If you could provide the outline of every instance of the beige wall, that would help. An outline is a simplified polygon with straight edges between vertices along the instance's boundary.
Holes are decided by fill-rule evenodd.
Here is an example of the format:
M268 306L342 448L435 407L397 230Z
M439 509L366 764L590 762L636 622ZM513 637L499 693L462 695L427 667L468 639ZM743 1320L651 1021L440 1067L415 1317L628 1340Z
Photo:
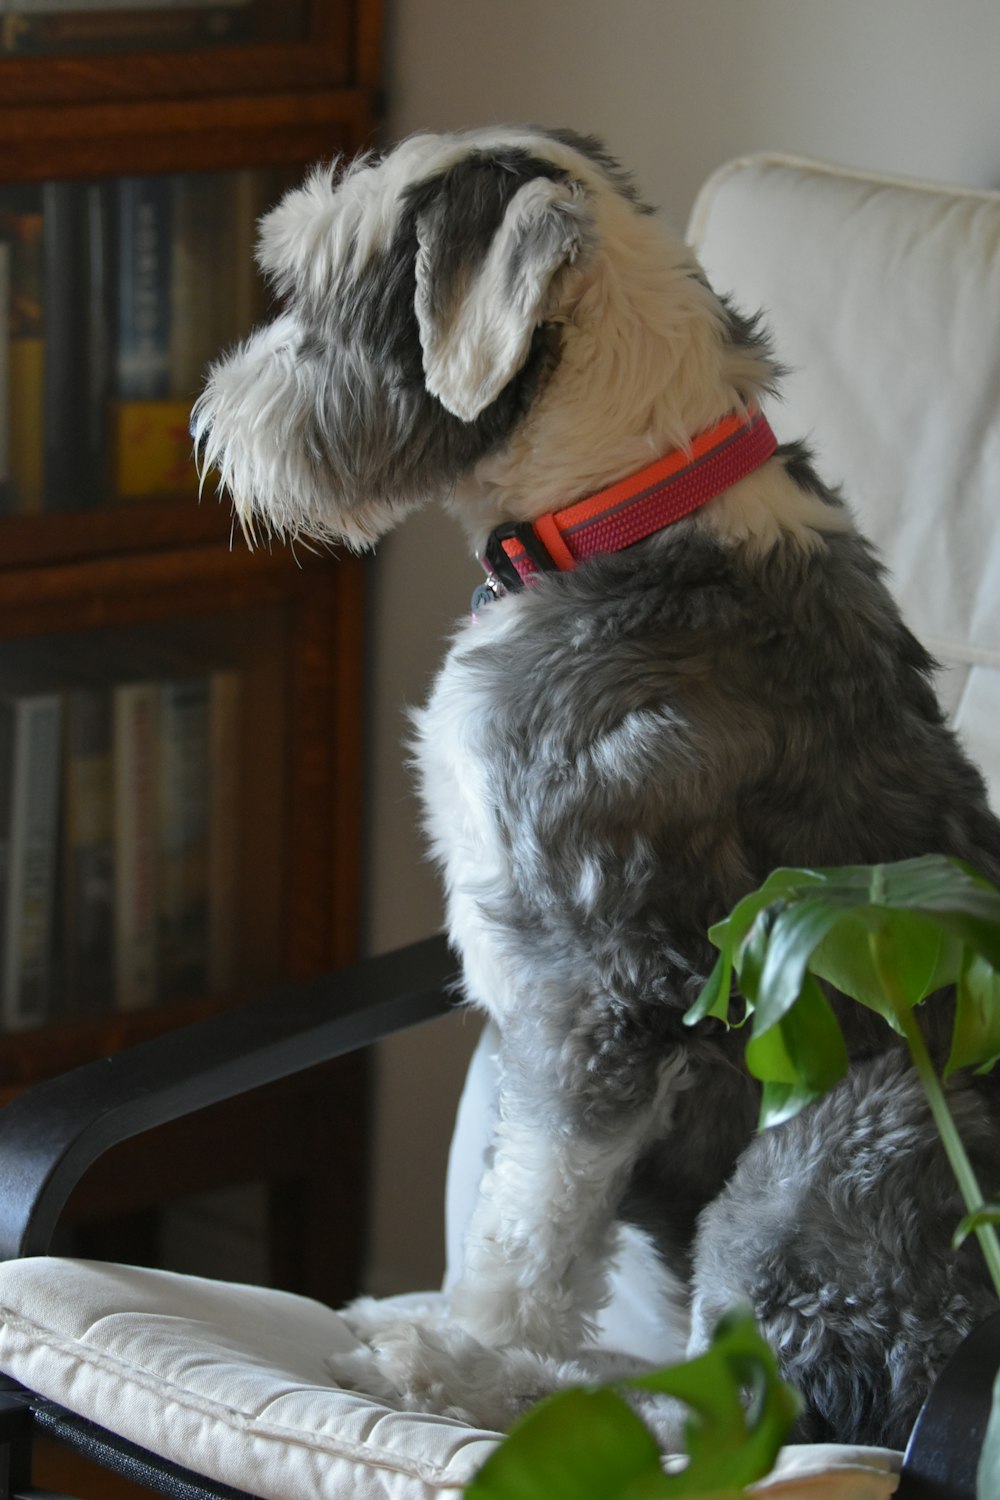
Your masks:
M882 170L1000 187L1000 4L997 0L387 0L389 136L503 120L524 120L596 132L635 173L642 193L682 226L700 180L729 156L776 148ZM383 544L376 566L373 666L374 697L369 942L377 951L431 931L440 921L436 881L421 859L421 844L401 752L402 704L421 700L451 620L463 612L477 573L445 519L428 512ZM474 1028L449 1020L382 1048L371 1280L375 1290L403 1290L431 1284L441 1276L442 1173L451 1115Z

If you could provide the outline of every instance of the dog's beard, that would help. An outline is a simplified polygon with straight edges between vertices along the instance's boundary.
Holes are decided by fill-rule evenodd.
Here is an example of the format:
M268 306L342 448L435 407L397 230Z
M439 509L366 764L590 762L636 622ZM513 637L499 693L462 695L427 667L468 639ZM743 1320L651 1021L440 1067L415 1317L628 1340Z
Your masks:
M376 372L358 359L309 339L292 313L256 333L213 367L192 414L192 432L203 482L214 471L219 491L231 494L236 517L251 543L259 527L284 537L304 536L366 549L424 498L415 487L386 472L395 445L383 416L386 404Z

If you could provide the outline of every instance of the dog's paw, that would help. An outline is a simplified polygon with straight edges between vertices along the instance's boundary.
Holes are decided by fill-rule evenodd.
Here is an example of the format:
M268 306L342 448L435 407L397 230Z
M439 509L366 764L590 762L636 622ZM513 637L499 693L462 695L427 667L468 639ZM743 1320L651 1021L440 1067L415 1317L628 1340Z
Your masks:
M505 1427L516 1413L497 1390L500 1359L465 1332L454 1327L437 1330L418 1322L399 1320L380 1322L378 1327L369 1327L367 1341L355 1349L331 1353L326 1362L329 1372L338 1385L372 1397L398 1409L431 1412L493 1429Z
M453 1418L486 1431L504 1431L538 1401L560 1389L636 1374L636 1360L593 1350L573 1360L562 1360L519 1347L489 1348L457 1324L442 1322L436 1327L401 1321L383 1325L367 1346L331 1355L326 1364L336 1384L379 1400L399 1410L423 1411Z
M382 1364L377 1351L367 1344L362 1343L351 1349L339 1349L327 1356L324 1362L331 1380L340 1389L357 1393L394 1408L405 1409L407 1405L400 1390L392 1382Z
M338 1315L351 1333L361 1342L370 1344L377 1340L382 1330L406 1323L432 1327L439 1325L447 1315L447 1301L440 1292L392 1297L382 1299L366 1296L360 1296L339 1311Z

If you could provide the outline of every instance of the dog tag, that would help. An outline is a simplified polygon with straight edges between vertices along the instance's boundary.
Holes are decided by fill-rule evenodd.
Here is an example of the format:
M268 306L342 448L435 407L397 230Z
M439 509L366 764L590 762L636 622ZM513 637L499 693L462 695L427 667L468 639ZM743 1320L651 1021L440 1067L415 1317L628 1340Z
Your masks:
M490 605L494 603L497 596L488 584L484 583L477 586L472 593L470 608L474 620Z

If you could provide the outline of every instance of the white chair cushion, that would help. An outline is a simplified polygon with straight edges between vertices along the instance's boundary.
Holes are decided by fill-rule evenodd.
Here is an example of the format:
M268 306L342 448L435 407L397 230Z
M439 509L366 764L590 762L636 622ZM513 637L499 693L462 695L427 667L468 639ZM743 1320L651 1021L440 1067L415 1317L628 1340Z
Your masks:
M725 165L704 185L688 233L714 285L745 312L763 311L781 361L792 368L768 416L784 441L805 437L813 444L824 479L843 484L847 499L891 569L892 584L910 626L947 669L939 686L954 723L991 784L994 805L1000 805L1000 547L996 522L1000 487L1000 194L874 176L789 157L755 156Z
M39 1258L0 1264L0 1369L41 1395L180 1465L268 1500L455 1500L501 1438L453 1420L399 1411L332 1385L323 1365L329 1352L353 1345L353 1337L336 1314L312 1300L264 1289L220 1283L170 1273L67 1259ZM897 1485L898 1456L882 1449L804 1446L785 1449L776 1468L755 1490L780 1500L887 1500Z
M323 1364L330 1352L355 1345L353 1337L337 1314L309 1299L261 1288L214 1282L167 1272L57 1258L35 1258L0 1265L0 1367L30 1389L193 1471L272 1500L459 1500L460 1490L494 1448L497 1437L442 1418L393 1411L373 1400L335 1388Z

